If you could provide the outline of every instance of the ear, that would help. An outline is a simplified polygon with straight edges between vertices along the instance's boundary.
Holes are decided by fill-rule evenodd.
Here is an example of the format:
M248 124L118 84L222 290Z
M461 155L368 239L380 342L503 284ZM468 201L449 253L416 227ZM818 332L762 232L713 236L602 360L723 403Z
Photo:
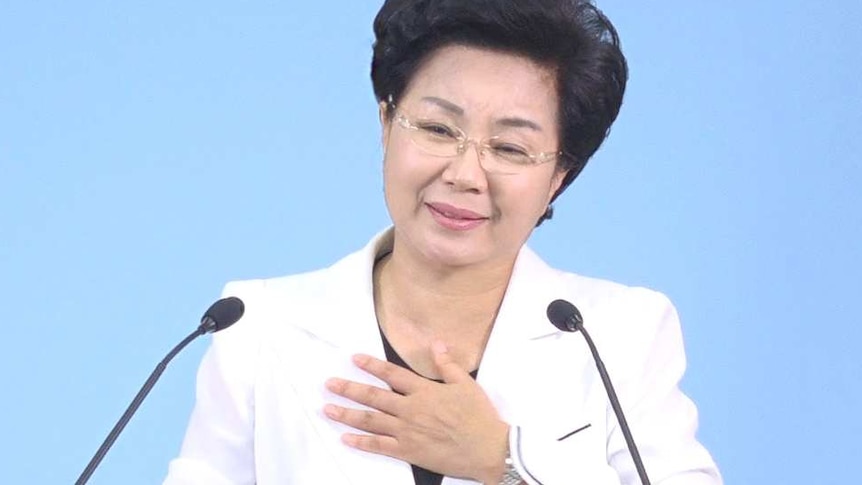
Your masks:
M559 189L569 170L555 169L550 181L549 190L547 197L546 206L550 204L552 199L554 195Z
M388 115L388 104L385 100L379 102L379 119L381 127L381 140L384 151L388 145L388 141L390 130L390 125L391 123L390 118Z

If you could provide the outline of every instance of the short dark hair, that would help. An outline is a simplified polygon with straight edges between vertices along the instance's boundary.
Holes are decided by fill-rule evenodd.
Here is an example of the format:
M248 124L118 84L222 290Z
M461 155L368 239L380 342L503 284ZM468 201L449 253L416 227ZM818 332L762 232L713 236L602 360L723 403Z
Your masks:
M559 136L563 155L558 162L558 169L569 170L554 199L562 193L581 171L604 140L621 107L628 75L626 60L621 51L617 32L608 19L589 0L386 0L374 21L375 39L371 75L377 101L398 101L423 62L439 48L449 45L465 45L522 55L555 72L559 102ZM539 222L551 216L549 212Z

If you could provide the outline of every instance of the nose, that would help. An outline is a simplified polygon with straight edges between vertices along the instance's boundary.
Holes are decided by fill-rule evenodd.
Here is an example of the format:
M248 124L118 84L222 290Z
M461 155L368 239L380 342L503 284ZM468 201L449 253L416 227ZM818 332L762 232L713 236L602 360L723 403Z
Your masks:
M443 181L458 190L480 193L487 190L487 175L481 163L482 159L485 156L483 144L471 139L467 139L459 148L458 155L451 158L442 175ZM470 150L470 144L474 146L476 150Z

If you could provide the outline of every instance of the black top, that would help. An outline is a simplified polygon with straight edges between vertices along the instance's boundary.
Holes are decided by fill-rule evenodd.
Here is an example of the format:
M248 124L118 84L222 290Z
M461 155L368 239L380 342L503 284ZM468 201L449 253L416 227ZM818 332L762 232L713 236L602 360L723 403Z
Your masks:
M411 464L414 480L416 485L439 485L442 483L443 475L431 471L416 465ZM386 357L388 361L411 371L415 373L394 349L381 329L380 333ZM469 373L474 379L477 377L478 369ZM443 381L435 380L438 383Z

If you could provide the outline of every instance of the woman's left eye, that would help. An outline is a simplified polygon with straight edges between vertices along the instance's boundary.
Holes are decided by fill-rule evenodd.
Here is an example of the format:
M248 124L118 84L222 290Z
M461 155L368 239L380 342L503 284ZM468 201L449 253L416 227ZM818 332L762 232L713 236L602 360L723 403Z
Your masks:
M510 156L525 157L529 158L529 152L524 148L518 145L513 144L509 143L499 143L492 145L495 152L501 155Z

